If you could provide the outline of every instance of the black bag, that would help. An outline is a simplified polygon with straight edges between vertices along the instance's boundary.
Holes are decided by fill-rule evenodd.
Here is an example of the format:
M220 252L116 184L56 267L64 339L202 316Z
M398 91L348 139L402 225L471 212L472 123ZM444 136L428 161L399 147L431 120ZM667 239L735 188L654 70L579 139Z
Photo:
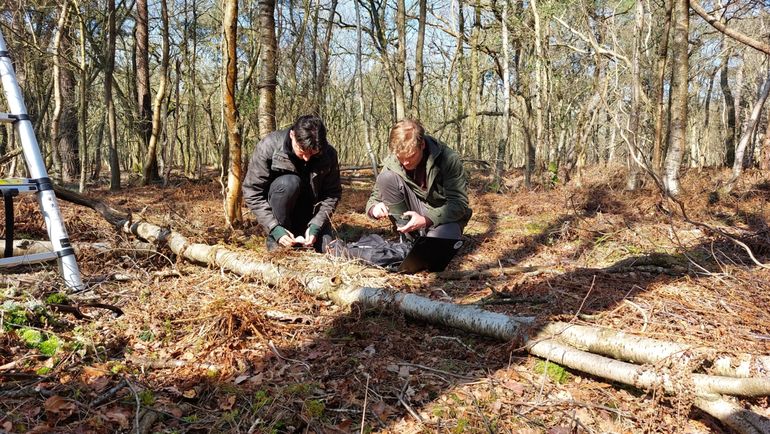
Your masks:
M329 243L327 247L327 252L330 256L352 259L359 259L370 264L390 269L397 268L406 257L413 245L408 242L393 242L385 240L381 236L374 234L363 235L357 242L347 243L338 239Z

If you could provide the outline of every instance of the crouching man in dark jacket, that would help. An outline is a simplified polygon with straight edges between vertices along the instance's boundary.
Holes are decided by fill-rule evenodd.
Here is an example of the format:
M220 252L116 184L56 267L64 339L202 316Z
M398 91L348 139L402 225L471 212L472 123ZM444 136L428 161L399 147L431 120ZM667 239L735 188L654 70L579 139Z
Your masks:
M243 187L245 203L268 234L267 247L270 252L280 245L286 247L296 245L311 247L320 252L322 236L331 233L330 218L341 196L341 188L337 152L327 141L325 126L319 117L306 115L298 118L292 127L271 133L258 143L251 157Z
M395 223L398 231L407 234L416 231L429 237L460 239L464 228L472 216L467 193L467 181L460 157L456 152L436 139L425 134L422 125L415 120L405 119L395 124L391 129L389 139L390 154L383 162L384 168L377 178L375 187L366 206L367 214L376 219L388 217Z

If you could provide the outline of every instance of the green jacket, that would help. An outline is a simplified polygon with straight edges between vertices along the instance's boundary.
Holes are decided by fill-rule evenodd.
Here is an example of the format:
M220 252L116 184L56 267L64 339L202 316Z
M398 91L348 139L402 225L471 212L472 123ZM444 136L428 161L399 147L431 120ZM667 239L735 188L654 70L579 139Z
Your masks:
M383 162L383 170L391 170L404 179L405 183L425 205L427 211L426 215L432 222L434 226L456 222L462 227L466 225L472 214L469 204L467 190L467 180L461 160L457 153L446 145L428 135L424 136L426 144L426 149L429 153L426 165L427 179L427 189L423 190L410 179L393 153L389 154ZM381 201L379 192L376 185L367 203L366 210L368 215L371 208Z

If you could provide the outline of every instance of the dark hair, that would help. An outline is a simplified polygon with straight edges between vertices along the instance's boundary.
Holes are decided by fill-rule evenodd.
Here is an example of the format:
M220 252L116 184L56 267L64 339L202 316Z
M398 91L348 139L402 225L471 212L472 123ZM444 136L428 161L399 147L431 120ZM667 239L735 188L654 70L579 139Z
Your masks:
M321 151L328 146L326 135L326 129L322 121L319 117L311 115L303 115L298 118L292 127L297 143L303 150L314 150Z

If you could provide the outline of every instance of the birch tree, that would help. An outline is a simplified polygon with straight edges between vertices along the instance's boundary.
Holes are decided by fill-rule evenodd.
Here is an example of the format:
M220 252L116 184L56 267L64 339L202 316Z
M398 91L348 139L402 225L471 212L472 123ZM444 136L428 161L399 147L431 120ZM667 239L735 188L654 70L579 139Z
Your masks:
M504 136L498 143L497 155L495 167L495 180L497 185L501 186L501 179L505 154L505 150L508 149L508 143L510 139L510 130L511 132L510 119L511 101L510 94L510 70L509 47L508 21L509 17L509 0L503 0L503 6L501 23L502 27L502 47L503 63L502 67L503 79L503 97L504 103L503 108L503 126ZM529 178L525 178L526 187L530 188Z
M770 110L767 111L766 129L764 134L764 138L761 147L760 170L770 170Z
M757 99L754 104L749 120L747 129L744 131L740 141L736 149L732 170L732 175L726 186L727 192L731 191L735 183L742 173L744 166L744 157L746 149L758 126L760 114L770 92L770 73L765 80L760 90Z
M277 46L274 15L275 9L275 0L260 0L258 6L259 10L260 40L262 45L260 59L262 65L259 83L259 98L258 119L259 137L262 138L276 129L276 105L275 98L277 83Z
M671 93L671 125L668 150L665 163L664 187L669 194L676 196L680 195L679 174L683 152L686 146L688 115L688 99L689 65L688 51L689 17L688 0L674 0L673 20L674 26L672 53L672 59L673 77Z
M534 37L535 61L534 97L535 101L535 146L525 146L525 185L528 189L532 187L532 173L534 169L536 146L540 146L547 150L548 146L545 128L544 124L545 120L546 102L548 91L548 87L547 74L544 67L545 57L545 50L543 44L543 33L537 0L532 0L531 5L533 15ZM509 116L506 110L506 119Z
M630 142L628 163L629 171L626 184L626 190L633 191L638 188L639 181L638 177L641 168L637 162L646 159L641 149L640 142L638 139L640 133L639 129L641 113L641 96L642 92L641 85L640 59L642 47L642 40L644 25L644 5L640 0L636 5L635 21L633 43L633 52L631 61L632 89L632 94L630 111L629 116L629 138Z
M79 77L80 83L78 95L78 116L80 140L79 145L80 163L79 186L79 192L84 192L86 183L88 154L88 133L87 129L88 121L88 106L89 108L88 94L89 86L87 85L89 76L89 68L87 52L86 35L87 30L85 19L78 0L73 0L74 10L78 17L79 29Z
M481 33L481 8L480 0L476 0L473 10L474 17L470 41L470 69L469 108L469 138L468 142L476 153L477 158L481 158L482 154L481 144L483 142L479 136L479 122L478 113L480 105L480 73L479 69L480 55L480 49L479 49Z
M316 113L320 116L325 102L326 88L326 84L329 74L329 68L331 53L330 47L334 25L334 20L337 8L338 0L331 0L329 7L329 13L326 22L326 26L323 39L321 43L320 51L317 46L315 55L320 55L318 72L314 84L314 107L309 111ZM320 3L317 6L316 16L320 14ZM317 40L317 30L314 36Z
M149 16L147 0L136 0L135 48L137 109L137 127L142 151L147 153L143 169L143 184L145 185L159 178L157 160L154 149L150 152L149 146L153 129L153 122L152 101L150 79L149 52Z
M663 136L664 126L668 123L663 121L667 115L665 109L665 79L667 67L669 41L670 37L671 19L673 4L673 0L664 0L664 13L665 19L663 29L661 34L657 51L656 67L655 71L656 75L655 90L655 126L653 144L653 154L652 163L654 170L659 171L662 163L663 145Z
M68 30L69 14L69 2L65 2L61 9L55 35L53 41L53 83L54 105L53 114L51 117L51 147L54 157L54 164L58 178L63 178L63 167L61 149L59 145L61 130L62 113L64 104L62 92L62 88L66 86L66 79L64 75L62 62L65 57L62 52L62 40L66 38L65 34Z
M419 0L418 7L418 23L417 38L415 48L415 76L410 99L410 111L412 116L419 119L421 114L420 107L420 99L424 84L424 62L423 55L425 40L426 17L427 9L426 0ZM463 93L461 88L459 93Z
M237 72L237 55L236 51L238 15L238 0L224 0L223 8L224 12L223 25L224 30L225 58L223 63L225 80L223 93L225 122L227 127L228 161L227 184L225 188L224 201L225 216L226 222L231 228L242 221L242 210L241 212L243 170L241 153L242 141L240 133L240 118L235 98L236 94Z
M358 1L354 1L356 20L356 80L358 93L359 111L359 117L362 131L363 129L364 142L373 172L373 178L376 179L378 175L378 165L376 156L373 150L370 135L370 129L367 114L366 106L364 98L364 89L362 65L362 35L360 7Z
M114 67L116 46L116 21L115 0L107 0L107 14L108 20L106 36L107 40L106 45L104 64L105 64L104 79L106 113L108 128L110 176L110 190L114 191L119 190L121 186L119 158L117 144L118 140L117 135L117 122L113 94Z
M724 161L726 166L732 166L735 159L735 138L737 133L736 128L737 124L736 107L736 102L729 84L729 79L728 74L729 70L728 66L731 55L731 50L725 47L726 40L723 36L722 41L724 54L722 58L720 69L720 84L724 100L726 116L726 128L723 143L725 151Z
M165 111L162 107L165 100L168 86L170 46L168 13L167 6L167 0L159 0L161 7L161 25L162 47L161 62L159 74L159 87L155 97L151 111L152 115L151 130L149 141L147 145L146 155L143 167L143 184L146 185L152 182L156 182L160 180L158 161L157 155L158 146L161 136L161 130L165 120ZM169 160L166 164L172 164Z

